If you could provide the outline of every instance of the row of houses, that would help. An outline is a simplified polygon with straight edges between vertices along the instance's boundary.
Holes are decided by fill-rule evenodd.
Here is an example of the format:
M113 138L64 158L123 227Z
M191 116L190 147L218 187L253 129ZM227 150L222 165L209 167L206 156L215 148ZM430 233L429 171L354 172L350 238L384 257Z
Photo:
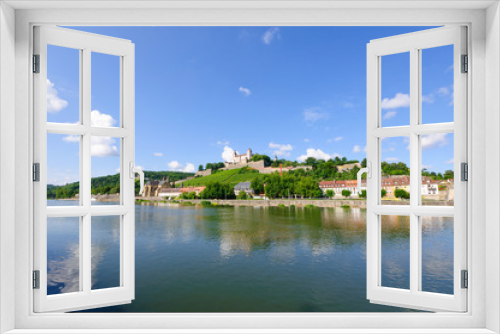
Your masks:
M453 200L454 179L444 180L433 180L427 176L422 176L421 193L422 196L427 196L430 198L436 198L447 200ZM381 178L381 189L386 190L386 198L394 198L395 189L402 189L408 192L410 191L410 177L406 175L394 175ZM337 196L341 196L342 190L348 190L355 194L357 190L357 180L337 180L333 181L323 181L319 182L320 189L325 193L329 190L333 190ZM366 190L366 180L361 180L361 190Z

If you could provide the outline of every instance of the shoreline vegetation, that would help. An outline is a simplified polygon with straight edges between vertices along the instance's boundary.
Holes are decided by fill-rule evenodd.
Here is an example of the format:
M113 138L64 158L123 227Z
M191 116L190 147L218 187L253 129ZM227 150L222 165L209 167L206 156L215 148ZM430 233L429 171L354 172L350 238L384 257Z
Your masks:
M205 200L201 199L179 200L166 200L161 197L136 197L136 205L145 205L168 206L174 205L183 206L219 207L234 207L238 206L247 207L302 207L309 208L313 207L326 208L366 208L366 199L275 199L263 200L257 199L248 199L244 200L240 199L226 199ZM421 205L446 206L454 206L454 201L423 201ZM382 205L409 205L409 201L388 200L384 200Z

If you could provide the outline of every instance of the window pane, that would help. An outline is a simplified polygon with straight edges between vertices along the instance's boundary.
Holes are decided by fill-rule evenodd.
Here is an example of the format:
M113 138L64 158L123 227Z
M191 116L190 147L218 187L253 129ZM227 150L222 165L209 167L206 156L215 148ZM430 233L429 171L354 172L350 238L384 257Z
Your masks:
M120 167L120 138L96 136L91 136L91 173L92 179L91 183L92 201L92 205L113 204L120 204L120 184L121 180Z
M454 260L454 219L450 217L421 217L422 239L422 291L450 294L454 292L453 286Z
M76 123L80 121L80 50L57 46L47 45L47 121L61 123Z
M119 127L120 125L120 72L120 57L100 53L92 52L91 59L91 79L92 83L91 104L92 111L91 114L91 122L92 126L101 127Z
M381 123L383 127L396 126L410 125L410 111L409 107L410 99L410 72L409 68L410 60L410 54L408 52L398 54L382 56L381 59Z
M409 267L410 259L410 216L381 216L381 279L382 277L381 285L385 287L399 288L404 289L409 289L410 285L409 276L410 271Z
M409 205L410 191L410 171L409 137L405 136L403 137L391 137L381 138L381 203L385 205L389 204L396 205Z
M63 205L62 200L64 200L64 204L79 205L80 155L79 156L80 144L80 136L53 134L47 134L47 203L49 206L58 205Z
M47 294L52 295L79 291L80 259L79 255L80 217L49 217L47 220Z
M422 80L421 87L422 92L421 99L421 107L422 113L421 118L423 124L431 123L450 122L454 122L454 106L453 102L454 90L454 49L453 45L439 47L421 50L421 76Z
M420 138L422 162L421 170L422 174L421 199L423 205L446 205L453 206L454 202L454 133L438 133L436 134L424 135Z
M91 225L92 275L92 289L100 289L120 286L120 216L93 216L91 219Z

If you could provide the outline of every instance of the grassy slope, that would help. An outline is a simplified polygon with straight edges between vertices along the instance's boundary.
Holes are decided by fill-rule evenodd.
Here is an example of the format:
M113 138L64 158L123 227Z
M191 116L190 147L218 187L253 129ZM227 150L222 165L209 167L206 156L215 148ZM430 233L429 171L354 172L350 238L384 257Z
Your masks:
M210 182L216 182L229 183L232 187L241 182L250 181L259 176L258 171L245 169L237 169L221 171L211 175L202 177L198 177L194 179L183 182L183 187L204 186ZM180 187L179 183L176 187Z

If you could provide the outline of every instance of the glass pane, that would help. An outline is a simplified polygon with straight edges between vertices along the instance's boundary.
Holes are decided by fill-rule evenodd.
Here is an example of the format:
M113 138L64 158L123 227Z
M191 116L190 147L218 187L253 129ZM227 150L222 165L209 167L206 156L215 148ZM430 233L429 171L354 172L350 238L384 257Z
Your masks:
M401 137L387 137L381 139L381 196L382 204L403 205L409 205L410 191L410 170L409 137L405 136Z
M396 126L410 125L410 111L409 107L410 101L410 71L409 67L410 61L410 54L408 52L398 54L382 56L381 61L381 122L383 127Z
M58 205L79 205L80 155L79 156L80 144L80 136L53 134L47 134L47 205L50 206ZM63 204L62 199L66 202Z
M439 133L437 134L424 135L420 137L422 153L422 164L421 169L422 175L421 198L423 205L443 205L454 206L454 133Z
M421 101L421 107L422 113L421 118L423 124L431 123L450 122L454 122L454 106L453 102L454 92L454 49L453 45L448 45L434 48L421 50L421 76L422 80L421 87L422 92Z
M454 281L453 277L454 269L454 219L450 217L421 217L422 239L422 291L450 294L454 293L453 285Z
M52 295L79 291L80 273L79 241L80 233L80 217L49 217L47 220L47 294Z
M57 46L47 45L47 121L61 123L78 123L80 119L80 50Z
M91 265L92 269L92 289L100 289L120 286L120 216L93 216L91 219L91 241L92 261Z
M120 138L96 136L91 136L91 178L92 205L120 204L120 184L121 180L120 167Z
M410 261L410 216L381 216L381 279L382 277L381 286L388 287L406 289L410 289L410 284L409 275L410 271L409 267Z
M91 82L92 86L91 101L91 122L92 126L101 127L119 127L120 125L120 72L120 57L100 53L92 52L91 59Z

